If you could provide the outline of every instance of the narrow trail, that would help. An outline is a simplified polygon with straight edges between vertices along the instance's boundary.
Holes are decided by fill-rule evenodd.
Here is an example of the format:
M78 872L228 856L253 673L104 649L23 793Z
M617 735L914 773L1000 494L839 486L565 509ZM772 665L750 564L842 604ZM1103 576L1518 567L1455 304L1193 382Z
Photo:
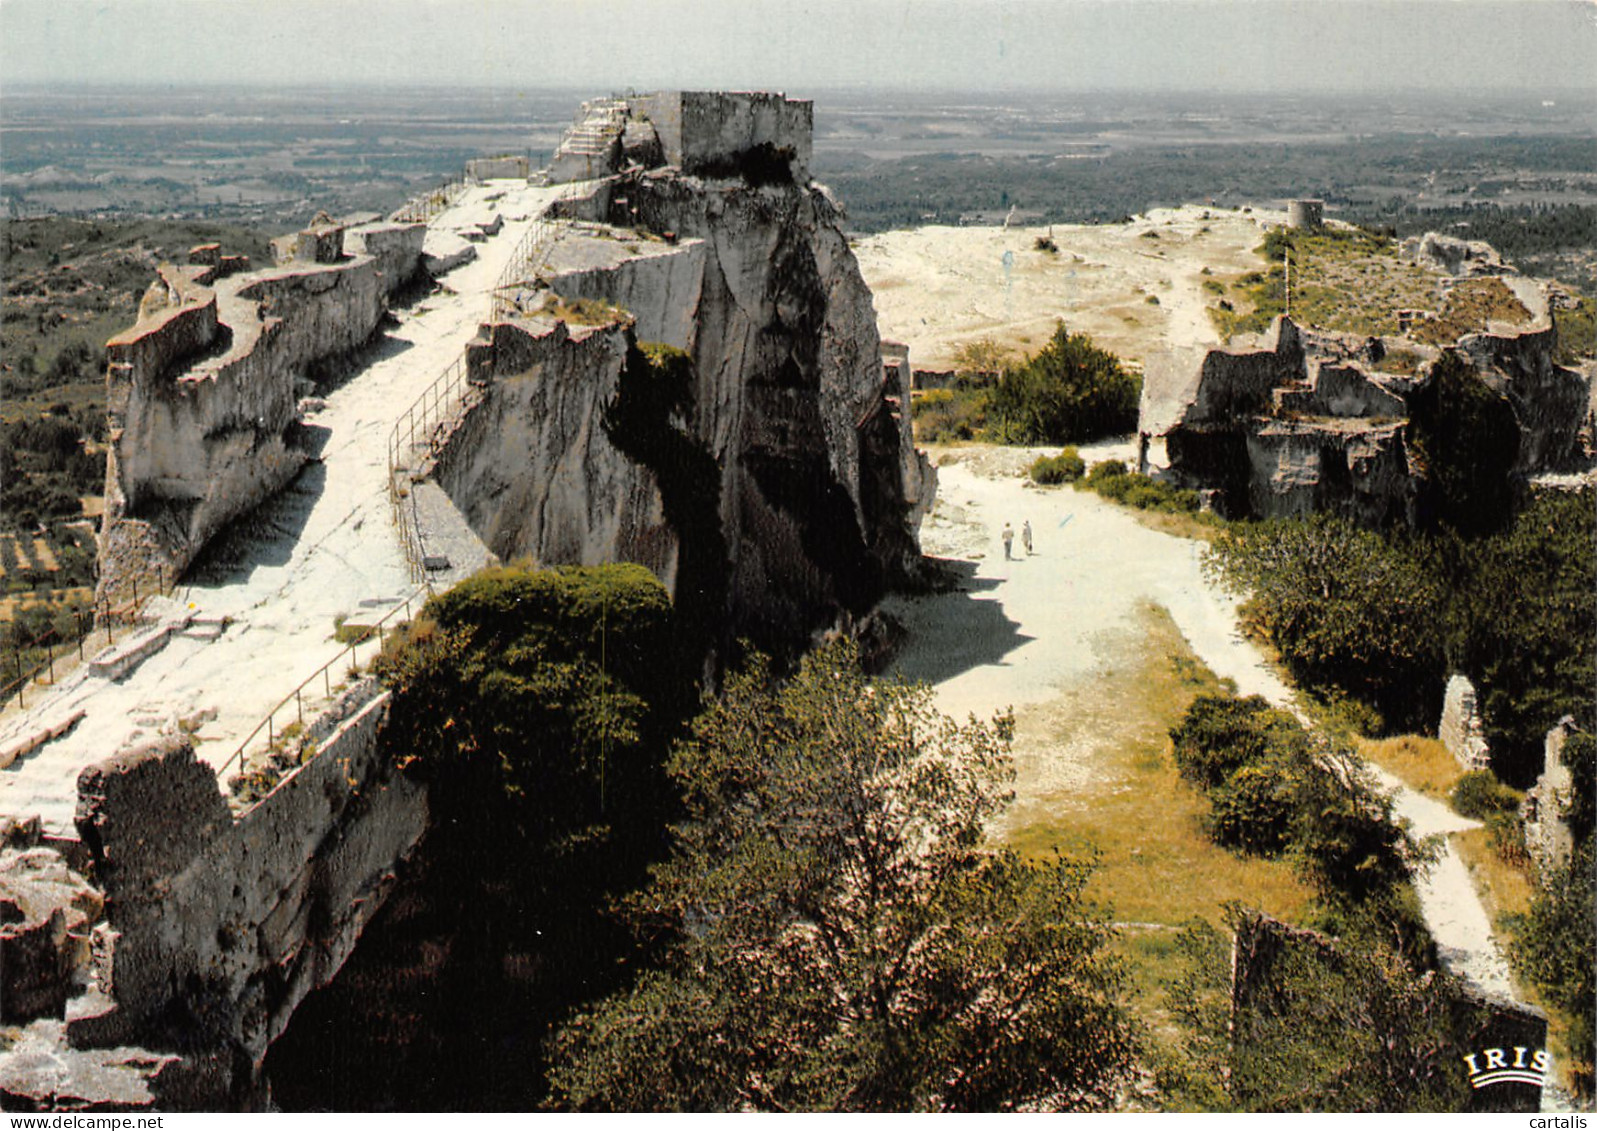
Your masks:
M1301 716L1294 693L1241 631L1235 600L1203 576L1199 543L1150 530L1124 510L1085 491L1036 488L1023 474L1037 450L971 447L940 450L938 501L922 530L924 552L961 562L969 572L958 592L895 602L893 609L910 630L897 666L902 675L932 683L941 710L958 718L1044 703L1099 676L1099 644L1111 631L1137 632L1139 608L1149 601L1166 609L1190 647L1216 675L1234 680L1240 695L1256 694ZM1448 842L1442 858L1415 883L1424 916L1449 966L1489 992L1513 997L1509 969L1465 865ZM1394 792L1397 811L1421 837L1478 826L1372 766L1383 787ZM1053 783L1086 777L1067 763L1083 757L1088 744L1072 743L1069 749L1053 747L1043 774ZM1133 457L1130 443L1081 449L1087 460ZM1014 560L1006 562L999 533L1006 521L1015 529ZM1036 553L1025 555L1018 532L1030 521ZM1046 744L1042 735L1017 734L1017 746ZM1016 782L1022 803L1027 782Z
M69 733L0 771L0 815L40 815L47 830L71 835L77 776L83 767L185 721L201 723L194 735L198 756L219 767L275 704L343 647L333 639L336 617L388 610L413 591L387 499L387 442L391 426L425 388L459 356L488 313L490 292L533 219L559 191L512 182L491 182L471 189L432 225L448 229L459 216L481 213L492 200L506 221L500 232L477 245L477 258L442 277L439 290L397 314L398 320L368 349L359 370L325 395L325 408L304 420L314 459L283 492L209 546L169 600L169 612L232 619L217 639L178 634L120 683L90 676L81 666L0 733L0 741L82 710L86 717Z

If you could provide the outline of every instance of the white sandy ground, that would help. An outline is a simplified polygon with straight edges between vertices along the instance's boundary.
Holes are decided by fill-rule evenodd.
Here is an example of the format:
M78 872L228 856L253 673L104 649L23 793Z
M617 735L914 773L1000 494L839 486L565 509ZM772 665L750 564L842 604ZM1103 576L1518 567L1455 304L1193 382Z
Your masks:
M973 570L958 592L894 601L892 608L910 630L897 667L906 676L932 683L940 710L962 719L970 713L985 718L1009 705L1016 709L1017 798L1010 821L1023 826L1037 806L1091 780L1091 741L1060 747L1050 738L1046 708L1049 702L1110 677L1107 643L1138 631L1138 610L1148 601L1166 609L1192 649L1217 675L1235 681L1239 694L1260 694L1273 704L1297 711L1292 689L1279 678L1238 626L1237 601L1203 576L1199 543L1150 530L1124 510L1085 491L1037 488L1023 470L1041 450L957 447L937 450L939 497L922 530L923 549L930 555L963 561ZM1464 864L1448 844L1443 856L1416 885L1425 917L1450 966L1490 992L1512 996L1508 968ZM1385 788L1395 790L1398 811L1422 837L1476 826L1373 767ZM1088 461L1132 456L1130 442L1082 449ZM1006 521L1016 530L1015 561L1005 561L999 534ZM1035 554L1026 557L1018 534L1024 521L1032 523Z
M449 229L457 218L496 206L506 221L501 233L477 245L477 258L443 277L441 290L399 314L359 373L326 395L326 408L304 420L321 452L289 489L217 545L172 596L175 611L233 618L214 642L178 635L120 684L91 676L81 667L0 730L0 744L82 709L87 715L72 732L0 771L0 815L39 815L51 831L70 833L80 769L207 708L218 713L197 732L199 756L218 768L274 705L343 648L333 640L336 616L379 615L414 592L393 524L387 494L387 442L391 427L424 389L457 358L488 313L489 293L532 220L559 191L512 182L491 182L471 189L431 226Z
M1205 281L1263 267L1255 250L1263 240L1264 225L1283 225L1286 213L1257 209L1245 212L1190 206L1154 209L1126 224L1035 227L926 227L886 232L859 239L854 246L862 274L873 291L882 337L907 344L914 368L952 369L956 350L965 343L989 337L1022 353L1034 352L1051 337L1057 319L1064 319L1071 330L1088 332L1099 346L1142 364L1172 346L1217 345L1219 340L1206 311L1218 297L1202 289ZM1060 250L1055 254L1036 250L1036 239L1050 234Z

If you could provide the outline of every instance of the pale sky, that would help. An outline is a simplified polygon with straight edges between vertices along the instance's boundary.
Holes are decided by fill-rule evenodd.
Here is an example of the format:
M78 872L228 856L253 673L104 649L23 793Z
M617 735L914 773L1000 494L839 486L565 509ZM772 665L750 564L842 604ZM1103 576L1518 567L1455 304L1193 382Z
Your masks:
M0 86L22 83L446 84L597 89L687 87L981 89L1178 89L1347 91L1391 88L1525 90L1597 86L1597 0L42 0L0 0Z

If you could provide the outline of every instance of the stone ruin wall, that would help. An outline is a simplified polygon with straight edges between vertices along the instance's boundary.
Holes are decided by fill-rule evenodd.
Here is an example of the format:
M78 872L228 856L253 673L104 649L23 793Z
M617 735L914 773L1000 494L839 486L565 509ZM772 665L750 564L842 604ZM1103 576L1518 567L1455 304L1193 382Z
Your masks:
M1248 913L1234 928L1230 993L1230 1038L1240 1049L1271 1037L1272 1031L1293 1025L1294 1015L1302 1015L1308 1025L1324 1025L1313 996L1293 981L1307 977L1316 985L1315 967L1323 967L1333 980L1344 962L1339 940L1312 930L1295 927L1256 911ZM1471 1086L1464 1055L1492 1048L1532 1052L1547 1049L1548 1018L1534 1007L1485 993L1464 978L1452 981L1446 1019L1453 1048L1439 1050L1461 1111L1539 1112L1542 1087L1510 1081L1477 1089ZM1378 1023L1381 1011L1372 1002L1342 1002L1350 1020L1362 1012ZM1347 1066L1377 1074L1388 1071L1403 1072L1415 1066Z
M35 1009L6 1019L21 1030L17 1047L0 1061L0 1090L8 1110L52 1110L67 1096L92 1103L207 1110L247 1107L259 1101L258 1074L269 1047L306 994L331 980L388 894L398 868L426 831L426 792L394 769L378 738L387 714L389 694L368 681L353 688L308 733L317 743L315 756L285 776L265 798L235 818L210 767L196 759L187 737L166 738L90 766L80 777L77 821L96 888L55 867L64 910L40 915L25 939L48 952L32 964L33 984L12 963L3 975L11 1001L30 1000ZM5 892L10 860L0 863L0 896ZM21 953L22 945L8 937L8 953ZM36 847L23 855L54 854Z
M384 313L389 295L416 274L425 228L421 225L375 225L355 232L358 254L346 257L329 249L338 240L321 232L294 245L315 255L289 265L215 281L215 270L207 265L164 269L136 325L108 342L107 386L110 439L107 467L107 507L100 534L100 578L96 604L102 616L178 577L202 546L228 522L259 505L291 480L307 458L292 442L299 392L317 364L348 354L369 340Z
M1368 527L1413 523L1424 474L1408 447L1409 400L1429 379L1383 372L1384 342L1302 330L1280 317L1255 347L1209 350L1199 359L1174 357L1148 369L1139 414L1139 430L1145 442L1163 438L1168 466L1162 473L1181 485L1215 492L1228 515L1269 518L1336 509ZM1591 426L1591 375L1555 365L1556 330L1548 323L1519 333L1474 334L1461 339L1457 348L1487 384L1510 402L1521 432L1517 476L1559 469L1581 458L1581 435Z

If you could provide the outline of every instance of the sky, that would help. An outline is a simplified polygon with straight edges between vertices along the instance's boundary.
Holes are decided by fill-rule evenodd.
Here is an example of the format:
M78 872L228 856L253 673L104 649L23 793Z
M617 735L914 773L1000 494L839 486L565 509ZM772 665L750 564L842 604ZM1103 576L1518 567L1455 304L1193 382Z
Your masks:
M1304 91L1597 89L1597 0L438 0L0 0L0 87L44 82L72 84L470 85L521 88L813 88Z

